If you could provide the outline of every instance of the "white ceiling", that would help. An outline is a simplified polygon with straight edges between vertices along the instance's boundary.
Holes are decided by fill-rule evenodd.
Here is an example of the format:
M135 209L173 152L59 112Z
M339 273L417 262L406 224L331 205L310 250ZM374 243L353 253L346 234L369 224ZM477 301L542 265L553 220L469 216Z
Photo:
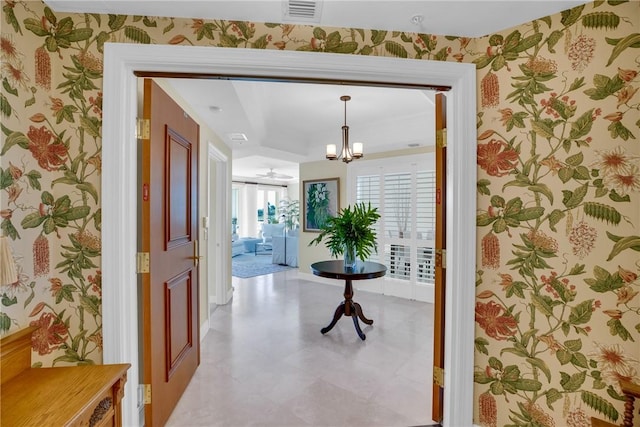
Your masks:
M287 12L289 0L185 0L179 1L151 0L124 1L120 0L44 0L53 10L75 12L88 12L212 19L240 20L244 21L307 24L324 26L387 30L458 36L479 37L589 2L582 0L376 0L303 0L317 5L315 16L308 19L291 17Z
M350 140L364 142L365 154L407 147L411 144L426 145L434 142L424 135L433 135L433 92L424 90L365 87L237 80L169 79L167 80L233 151L233 179L263 182L277 182L257 178L255 174L266 174L272 167L275 172L298 178L298 163L323 159L326 143L340 144L345 104L339 99L341 95L350 95L353 99L347 103L347 123L350 128ZM504 0L500 1L470 0L437 1L433 0L316 0L314 17L308 18L293 18L287 15L288 0L210 0L188 1L147 0L129 1L101 0L44 0L55 11L107 13L213 19L241 20L255 22L278 22L336 27L372 29L477 37L508 28L588 2L583 0ZM248 137L246 142L232 141L231 133L243 133Z
M411 144L432 145L434 132L433 99L435 91L427 90L318 84L237 80L207 80L167 79L168 83L186 100L233 151L233 174L235 179L256 180L256 174L265 174L271 167L278 173L290 175L298 179L298 163L324 159L327 144L333 143L340 147L346 106L339 96L348 95L353 99L347 102L346 116L351 142L363 142L365 154L409 147ZM244 133L248 141L233 141L231 134Z

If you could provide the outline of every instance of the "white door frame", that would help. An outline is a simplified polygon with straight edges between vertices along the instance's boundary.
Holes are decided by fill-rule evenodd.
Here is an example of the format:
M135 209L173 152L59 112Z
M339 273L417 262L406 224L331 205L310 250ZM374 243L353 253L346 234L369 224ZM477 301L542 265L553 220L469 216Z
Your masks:
M209 208L215 219L215 224L210 224L211 229L214 230L215 236L209 247L210 251L207 265L209 270L208 285L214 287L213 298L209 298L209 302L221 305L228 303L232 295L230 291L231 276L226 255L232 251L229 245L229 230L231 222L229 218L229 208L231 187L228 183L228 172L229 160L226 155L216 148L213 144L209 143L208 148L208 161L210 191L209 196L210 203ZM211 173L211 161L216 162L215 177ZM215 186L211 188L211 178L215 179Z
M453 88L447 93L448 141L446 201L448 205L446 231L448 245L446 279L447 285L446 298L444 426L472 425L473 411L473 380L475 287L476 137L476 72L473 64L366 56L308 52L185 46L105 43L104 52L103 110L102 241L104 363L131 363L123 403L123 424L129 426L138 425L136 407L139 372L137 323L138 309L135 266L137 205L136 107L136 71L171 72L297 78L445 86Z

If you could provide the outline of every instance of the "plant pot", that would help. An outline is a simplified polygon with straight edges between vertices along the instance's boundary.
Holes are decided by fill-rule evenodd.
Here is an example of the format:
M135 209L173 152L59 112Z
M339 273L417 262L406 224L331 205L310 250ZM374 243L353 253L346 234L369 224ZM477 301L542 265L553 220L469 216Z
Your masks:
M351 245L346 245L344 249L344 266L345 270L353 270L356 266L356 250L355 246Z

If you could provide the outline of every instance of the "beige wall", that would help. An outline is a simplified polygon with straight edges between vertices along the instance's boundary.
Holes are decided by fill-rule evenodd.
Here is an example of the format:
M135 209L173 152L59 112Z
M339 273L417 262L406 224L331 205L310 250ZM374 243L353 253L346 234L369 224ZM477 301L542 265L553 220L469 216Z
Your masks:
M299 271L303 273L311 273L310 266L313 262L330 258L329 251L322 245L307 246L318 234L314 232L304 232L303 224L305 208L303 205L304 198L302 193L303 189L303 181L308 180L331 178L337 177L340 181L339 198L340 207L346 206L347 201L345 187L347 175L347 168L346 164L340 161L331 162L326 160L321 161L300 164L300 186L299 199L301 204L300 211L301 227L299 241Z

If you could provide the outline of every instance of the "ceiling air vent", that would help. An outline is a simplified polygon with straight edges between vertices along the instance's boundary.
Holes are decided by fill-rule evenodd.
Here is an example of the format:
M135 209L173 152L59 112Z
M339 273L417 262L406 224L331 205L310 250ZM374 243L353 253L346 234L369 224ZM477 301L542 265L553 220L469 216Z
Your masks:
M244 142L248 140L248 139L244 133L232 133L228 134L229 139L233 142Z
M283 19L286 21L299 21L319 23L320 21L320 16L322 5L322 1L296 0L283 0Z

